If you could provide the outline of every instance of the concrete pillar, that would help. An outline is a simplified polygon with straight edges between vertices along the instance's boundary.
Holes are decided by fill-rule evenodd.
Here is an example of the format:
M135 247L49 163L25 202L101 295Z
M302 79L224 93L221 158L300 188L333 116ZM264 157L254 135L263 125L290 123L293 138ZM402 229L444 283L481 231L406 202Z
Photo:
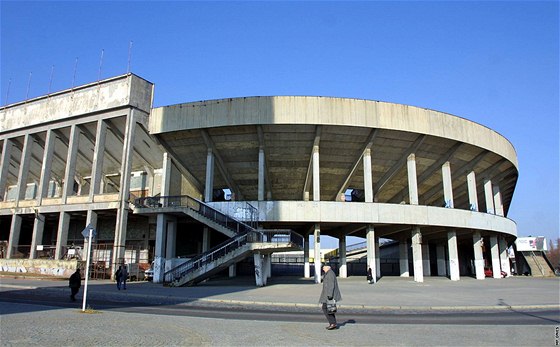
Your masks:
M423 282L423 272L422 249L422 236L419 227L414 227L411 234L412 238L412 250L414 270L414 282Z
M315 266L314 277L315 283L321 283L321 272L322 268L321 259L320 233L320 225L319 223L315 223L314 230L314 268Z
M206 173L205 190L205 202L212 202L213 192L214 167L214 156L211 148L208 148L207 153Z
M469 200L470 210L473 211L479 211L478 202L477 190L476 183L476 176L474 171L471 171L467 176L467 184Z
M265 200L265 155L264 148L260 146L259 150L258 159L258 200L261 201Z
M233 278L237 276L237 264L233 264L228 267L228 276L229 278Z
M4 139L2 151L0 159L0 201L6 201L6 195L8 171L10 165L12 149L13 149L13 140L8 138Z
M400 241L399 246L399 257L400 273L400 277L409 277L409 273L408 252L408 243L406 239L404 239Z
M442 165L442 175L443 187L444 195L445 207L450 208L454 208L453 194L453 190L451 174L450 162L448 161Z
M37 246L42 244L44 229L45 219L45 215L36 212L34 220L32 239L30 252L29 259L37 259Z
M255 253L254 256L254 266L256 286L260 287L264 286L264 279L263 272L262 257L260 253Z
M54 140L55 142L56 136L50 128L46 133L45 146L43 154L42 167L41 171L37 197L37 205L41 206L43 197L47 197L49 184L51 177L51 172L55 145Z
M86 223L85 227L89 225L90 225L96 230L97 230L97 234L99 235L99 229L98 231L97 228L97 213L90 209L87 211ZM89 245L88 247L89 238L84 238L83 259L81 260L86 261L88 258L88 253Z
M67 246L67 242L69 226L71 217L69 213L64 212L60 212L58 227L57 232L57 237L55 253L55 260L61 260L64 255L64 251L63 247Z
M33 138L27 133L24 138L24 143L22 151L19 169L17 184L16 205L19 205L19 201L25 199L26 192L27 188L27 183L29 172L29 167L30 167L33 144Z
M368 148L364 151L363 156L364 182L364 186L365 202L373 202L373 188L372 171L371 154L371 150Z
M176 249L175 245L176 243L177 223L176 219L168 217L167 225L166 246L166 253L165 255L166 259L174 258L176 255Z
M154 268L153 283L162 283L164 279L165 265L165 255L167 228L167 216L161 213L157 215L156 226L156 234L154 256Z
M266 279L271 278L272 272L272 254L266 254L264 257L264 266L266 277L265 277ZM265 284L266 286L266 283Z
M484 269L484 264L483 253L482 248L483 240L479 231L473 232L474 261L476 277L477 279L482 280L485 278Z
M484 182L485 201L486 203L486 212L490 214L495 214L492 184L491 180L486 179Z
M62 204L66 204L68 195L73 195L73 191L75 171L77 159L78 150L79 146L79 139L80 131L74 123L71 127L68 148L63 186L61 200Z
M91 176L91 182L89 194L89 201L93 203L95 194L100 194L101 182L103 174L103 166L105 150L105 146L107 129L107 125L105 121L101 119L97 121L97 125L95 141L93 158Z
M320 201L320 175L319 154L319 146L314 146L313 149L313 201Z
M422 251L422 256L423 272L424 276L431 276L431 267L430 258L429 247L428 243L423 243L421 247Z
M210 230L206 225L203 229L202 249L202 253L204 253L208 251L211 247L210 246L211 242L210 238L211 234L210 235Z
M496 235L494 235L489 237L491 254L491 259L493 275L493 278L501 278L501 273L500 258L499 251L498 240Z
M162 173L161 192L161 196L170 196L171 173L172 166L172 162L171 158L167 152L163 152ZM164 206L168 203L163 199L159 202Z
M130 185L134 147L134 142L136 127L136 114L137 110L131 109L126 119L126 123L123 142L123 147L120 172L121 172L119 196L119 203L118 207L113 250L113 264L112 273L115 273L120 260L125 258L126 235L128 216L128 202L130 190Z
M375 237L375 254L376 274L378 279L381 278L381 270L380 251L380 244L379 237Z
M495 211L496 215L503 216L504 216L504 211L502 201L501 192L498 185L493 185L492 189L493 191L493 198Z
M310 243L309 240L309 236L305 238L304 239L304 278L310 278L310 268L309 251L310 251L309 247Z
M343 236L339 239L339 256L340 264L339 273L339 277L343 278L347 278L347 268L346 247L346 238L347 237Z
M447 235L448 235L448 243L449 265L449 269L450 279L453 281L457 281L460 279L459 262L456 232L454 231L449 231Z
M409 195L409 203L412 205L418 205L419 202L418 195L417 178L415 158L415 154L410 154L407 159L407 173L408 177Z
M12 221L10 227L10 231L6 259L12 259L16 255L19 245L19 241L21 229L22 219L21 215L15 214L12 217Z
M446 276L447 274L447 269L445 255L445 247L442 245L437 245L436 247L437 263L437 275L440 276Z
M366 229L366 236L367 258L367 269L371 269L374 283L376 283L379 275L377 271L377 264L376 259L377 261L376 250L377 250L375 242L375 233L374 226L370 224Z
M499 241L500 255L501 267L502 271L506 272L507 276L507 277L511 276L511 268L509 259L508 248L506 240L502 237L500 236L498 240Z

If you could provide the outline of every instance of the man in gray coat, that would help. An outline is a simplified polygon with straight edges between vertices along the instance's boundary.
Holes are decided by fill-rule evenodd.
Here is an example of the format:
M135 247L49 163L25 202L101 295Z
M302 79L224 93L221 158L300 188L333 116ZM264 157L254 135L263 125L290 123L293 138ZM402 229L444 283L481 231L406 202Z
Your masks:
M335 300L337 302L343 299L342 298L337 282L336 275L329 265L324 265L322 269L325 274L323 280L323 286L319 301L322 305L322 309L324 314L329 322L329 326L326 327L327 330L332 330L337 328L336 318L334 313L328 313L327 306L327 301Z

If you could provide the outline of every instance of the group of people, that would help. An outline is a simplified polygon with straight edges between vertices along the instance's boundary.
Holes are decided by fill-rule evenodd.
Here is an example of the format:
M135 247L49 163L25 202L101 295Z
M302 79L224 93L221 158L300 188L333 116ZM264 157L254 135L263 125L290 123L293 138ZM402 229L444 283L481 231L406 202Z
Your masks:
M69 288L71 289L71 293L70 298L72 302L76 301L75 297L78 293L81 286L81 273L79 268L69 277ZM128 276L128 271L126 265L122 266L121 264L115 274L115 278L117 285L117 289L121 291L121 288L126 291L126 283Z

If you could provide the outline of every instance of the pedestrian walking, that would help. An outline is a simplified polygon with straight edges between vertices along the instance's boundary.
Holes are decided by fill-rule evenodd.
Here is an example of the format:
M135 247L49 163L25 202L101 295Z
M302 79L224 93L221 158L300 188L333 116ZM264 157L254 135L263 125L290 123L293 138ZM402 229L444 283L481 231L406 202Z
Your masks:
M329 312L327 308L327 303L331 304L343 300L337 283L336 275L329 265L324 265L322 269L325 274L323 280L323 286L319 301L322 305L322 310L324 314L328 321L329 325L325 329L330 330L337 329L336 317L334 312Z
M122 266L121 273L121 277L123 290L126 290L126 284L128 276L127 264L126 266L126 264Z
M371 268L368 268L367 273L367 281L369 284L373 283L373 277Z
M71 301L76 301L75 295L78 293L79 289L81 286L81 275L79 267L70 277L69 280L69 286L71 290L71 296L70 294Z
M121 267L120 265L115 274L115 278L118 291L119 290L121 289L122 279L122 265Z

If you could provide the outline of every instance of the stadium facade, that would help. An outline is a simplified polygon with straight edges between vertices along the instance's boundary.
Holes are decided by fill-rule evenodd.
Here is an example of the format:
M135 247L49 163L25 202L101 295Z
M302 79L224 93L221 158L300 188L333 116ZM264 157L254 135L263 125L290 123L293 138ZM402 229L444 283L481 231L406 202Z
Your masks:
M152 108L153 84L131 73L2 107L0 113L0 240L3 244L1 270L65 274L88 256L88 244L82 233L91 227L97 233L91 254L95 264L92 270L111 275L118 264L140 264L139 269L154 261L154 281L180 285L202 278L226 267L235 275L235 263L251 257L255 264L257 285L267 284L272 253L301 247L304 252L304 276L320 280L320 256L310 264L310 243L318 255L323 234L339 239L339 275L346 278L346 236L364 237L367 244L367 263L376 277L380 276L379 239L390 239L399 242L399 274L421 282L425 276L448 276L452 281L471 274L482 280L489 267L497 279L501 273L511 274L507 248L517 237L516 223L507 218L518 176L518 164L513 144L493 130L462 118L428 109L392 103L346 98L289 96L246 97L195 102Z

